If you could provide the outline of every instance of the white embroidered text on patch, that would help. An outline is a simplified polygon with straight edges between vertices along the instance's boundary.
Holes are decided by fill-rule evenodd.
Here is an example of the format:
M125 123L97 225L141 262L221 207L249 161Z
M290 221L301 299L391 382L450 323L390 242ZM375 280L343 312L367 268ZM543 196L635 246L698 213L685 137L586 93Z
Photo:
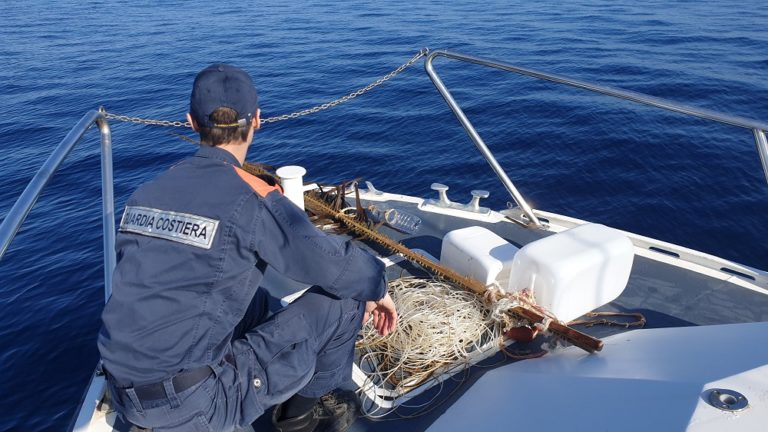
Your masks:
M196 215L135 206L127 206L122 217L119 230L154 237L161 238L194 246L210 250L220 221Z

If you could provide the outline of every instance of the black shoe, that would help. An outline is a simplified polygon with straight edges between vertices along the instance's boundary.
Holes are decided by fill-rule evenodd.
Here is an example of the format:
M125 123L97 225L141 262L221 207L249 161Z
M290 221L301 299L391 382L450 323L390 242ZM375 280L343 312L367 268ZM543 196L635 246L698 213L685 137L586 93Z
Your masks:
M272 422L276 432L346 432L356 419L359 407L356 395L350 391L335 391L322 397L318 403L309 411L301 416L285 419L280 419L282 412L282 405L276 406L273 412Z
M274 408L272 416L272 423L276 432L313 432L318 425L320 420L316 414L317 408L315 407L303 415L286 419L280 419L282 412L282 403Z
M319 412L319 423L316 429L317 432L346 432L351 426L357 418L359 410L359 403L357 397L354 392L348 391L336 390L326 395L322 396L317 406Z

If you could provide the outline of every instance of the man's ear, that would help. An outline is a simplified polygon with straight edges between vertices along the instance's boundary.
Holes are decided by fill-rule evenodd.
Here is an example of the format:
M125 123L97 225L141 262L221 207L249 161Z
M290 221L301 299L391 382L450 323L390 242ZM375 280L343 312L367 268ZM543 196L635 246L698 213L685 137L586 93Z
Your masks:
M260 109L257 108L256 112L252 120L252 125L254 129L259 129L261 124L260 113Z
M193 131L198 132L200 131L196 122L192 117L190 113L187 113L186 116L189 123L190 123L193 130Z

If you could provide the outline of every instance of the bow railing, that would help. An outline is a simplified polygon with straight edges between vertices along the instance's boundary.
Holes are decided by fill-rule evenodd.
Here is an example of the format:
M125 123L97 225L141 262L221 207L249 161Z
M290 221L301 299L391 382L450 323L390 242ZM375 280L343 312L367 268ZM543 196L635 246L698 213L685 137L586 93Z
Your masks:
M537 217L497 161L438 75L433 64L435 57L441 57L498 69L556 83L570 86L650 106L752 130L766 180L768 183L768 140L766 136L768 124L758 121L687 106L657 97L631 91L598 85L557 75L511 65L495 61L442 50L430 52L425 62L426 72L469 136L483 155L506 188L531 225L539 227L541 224Z
M115 222L111 131L103 110L92 110L85 114L58 145L32 179L0 225L0 261L45 187L67 157L89 129L96 123L100 131L101 141L102 218L103 230L105 301L110 297L113 271L116 262L115 249Z

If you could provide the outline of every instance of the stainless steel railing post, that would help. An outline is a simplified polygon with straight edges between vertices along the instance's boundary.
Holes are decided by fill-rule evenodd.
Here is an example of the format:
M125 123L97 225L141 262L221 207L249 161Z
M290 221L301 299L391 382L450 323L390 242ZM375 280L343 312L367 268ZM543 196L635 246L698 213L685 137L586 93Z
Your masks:
M768 123L761 122L741 117L727 115L709 110L687 106L663 99L636 92L594 84L557 75L511 65L495 61L465 55L446 51L432 51L425 61L425 68L429 76L460 122L512 195L514 200L532 222L536 225L540 225L530 209L510 181L451 95L434 70L432 63L435 57L440 56L451 59L507 71L530 77L587 90L597 93L646 105L738 127L752 129L759 152L766 181L768 181L768 142L765 131L768 130Z
M105 289L105 299L109 298L111 291L112 276L116 261L114 245L115 241L115 226L111 132L103 111L92 110L85 114L58 145L31 180L0 225L0 258L1 260L46 185L75 146L94 123L98 125L101 133L101 161L103 225L104 243Z
M755 138L756 145L759 153L765 177L768 183L768 140L766 136L765 130L757 129L753 129L753 133Z
M495 158L464 113L435 71L432 63L434 58L439 55L445 55L444 52L436 51L429 55L425 62L425 68L428 75L470 137L499 178L516 203L528 218L530 224L540 228L541 223L534 214L532 208L529 206Z
M103 239L104 279L104 285L105 303L111 295L112 283L112 277L116 263L115 240L115 219L113 177L112 146L111 133L109 125L105 117L101 116L96 121L100 130L101 140L102 210ZM100 112L105 112L101 108Z

